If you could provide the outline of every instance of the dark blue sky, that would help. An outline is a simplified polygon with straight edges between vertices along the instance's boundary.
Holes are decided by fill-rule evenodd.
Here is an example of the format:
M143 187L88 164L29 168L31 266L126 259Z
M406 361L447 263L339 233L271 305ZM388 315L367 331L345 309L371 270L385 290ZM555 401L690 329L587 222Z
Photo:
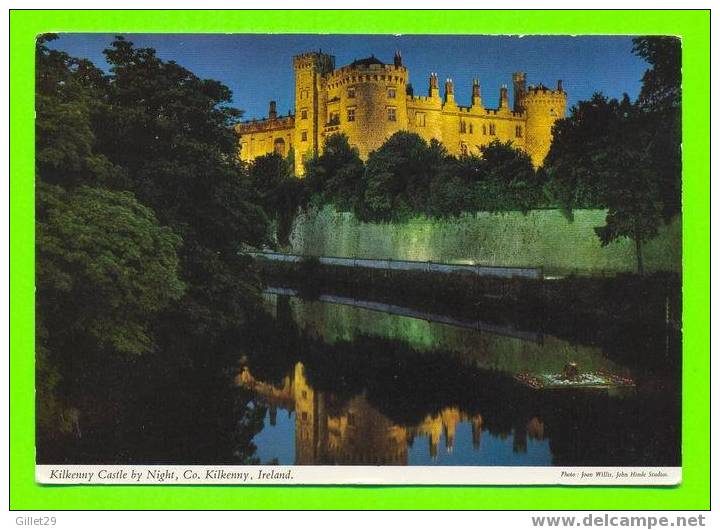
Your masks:
M391 62L395 50L400 49L416 94L426 95L427 77L431 71L438 72L441 82L447 77L454 79L456 99L459 104L469 105L472 78L480 78L484 105L497 107L500 84L505 83L512 89L511 74L516 71L527 71L529 84L555 85L557 79L562 79L571 105L597 91L618 98L626 91L633 100L638 94L642 75L648 65L631 53L631 36L548 36L512 37L499 36L365 35L131 34L125 36L138 46L155 48L161 58L176 61L201 77L220 80L232 89L234 106L244 110L246 119L266 116L269 99L277 100L279 113L286 114L294 105L294 83L291 57L298 53L320 49L336 56L336 67L373 54L385 62ZM101 67L107 67L102 51L113 39L114 34L64 34L51 45L74 56L88 58Z

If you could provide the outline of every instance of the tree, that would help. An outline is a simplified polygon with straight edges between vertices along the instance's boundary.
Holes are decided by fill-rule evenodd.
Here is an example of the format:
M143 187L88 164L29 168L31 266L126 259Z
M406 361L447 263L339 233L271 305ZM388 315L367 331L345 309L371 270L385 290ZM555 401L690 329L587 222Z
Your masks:
M305 181L312 200L316 205L333 204L341 211L354 211L358 209L364 193L363 182L364 165L359 155L357 148L351 147L347 135L340 133L336 133L329 136L324 143L322 154L315 158L310 159L306 164L306 170Z
M623 113L614 137L607 137L608 143L595 151L595 175L604 184L604 202L608 210L605 226L596 228L596 232L604 246L621 237L629 237L635 242L638 274L644 274L643 244L656 236L662 220L662 198L660 192L660 182L653 163L653 131L643 127L643 121L636 116L637 109L633 108L630 113Z
M199 331L241 324L259 299L259 283L251 268L251 261L237 255L243 246L259 246L269 241L268 219L237 155L238 140L233 128L241 112L227 105L232 97L230 90L217 81L201 79L173 61L162 61L151 48L135 48L132 43L119 36L105 52L110 68L105 98L107 103L94 117L93 128L97 138L97 150L115 164L124 168L128 180L127 189L135 194L139 201L154 209L161 223L171 226L182 238L184 243L180 251L183 277L189 285L183 312L193 320L191 328Z
M605 149L616 134L621 124L621 116L631 111L631 103L626 95L622 101L610 99L599 93L595 93L589 101L580 101L571 108L570 116L556 122L553 129L553 140L544 167L548 175L548 189L550 194L558 204L562 208L570 215L575 208L601 208L606 206L606 196L607 182L597 176L596 169L596 160L599 151Z
M429 144L417 134L404 131L400 131L392 135L380 148L369 155L365 171L365 191L363 208L360 212L361 219L387 221L397 221L428 210L431 183L440 170L443 162L448 156L444 147L437 140L432 140Z
M576 208L595 207L607 208L606 225L595 230L603 246L621 237L629 237L635 241L638 272L644 273L643 244L657 234L658 227L662 222L663 203L662 196L663 179L659 175L655 165L656 135L643 110L625 95L621 101L611 100L597 94L588 102L581 102L573 108L570 117L558 122L554 130L554 139L545 166L551 179L548 186L561 205L569 211Z
M57 39L56 35L49 34L38 37L36 44L36 173L40 180L65 186L87 185L116 185L123 180L123 172L121 168L113 164L104 156L95 152L96 137L93 129L92 116L103 103L102 95L106 87L106 81L102 72L88 61L71 57L66 53L48 48L47 43Z
M39 187L37 217L37 314L43 330L39 335L47 340L40 349L55 350L56 346L102 350L124 354L141 354L153 350L154 342L151 330L153 317L182 296L185 287L179 277L179 261L176 253L181 239L167 227L160 226L153 212L138 203L130 194L82 186L70 192L58 186L40 183Z
M286 159L275 153L270 153L256 158L249 166L249 172L252 188L258 192L260 202L268 216L276 220L277 224L277 239L279 244L285 246L289 245L289 238L297 210L305 201L305 189L303 181L293 176L294 163L290 155Z
M646 130L653 131L652 139L651 162L658 177L663 205L663 215L666 221L681 211L682 149L681 83L682 79L681 62L681 40L675 37L653 36L633 38L633 52L647 61L651 66L644 74L642 80L643 84L638 99L638 105L641 111L641 118L645 123Z
M529 155L520 149L514 147L510 141L503 143L496 140L485 146L481 147L482 161L480 174L484 177L474 183L474 209L495 212L501 211L518 210L526 212L536 206L542 201L542 187Z
M657 112L668 110L679 110L681 105L681 88L682 72L681 41L678 37L662 36L646 36L633 39L633 53L646 60L651 66L644 74L642 80L642 86L638 101L642 109Z

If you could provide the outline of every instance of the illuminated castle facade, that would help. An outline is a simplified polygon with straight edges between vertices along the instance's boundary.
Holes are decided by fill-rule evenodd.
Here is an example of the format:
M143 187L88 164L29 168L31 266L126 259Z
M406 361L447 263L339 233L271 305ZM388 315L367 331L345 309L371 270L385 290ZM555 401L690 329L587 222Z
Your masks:
M295 56L293 61L295 73L295 114L278 116L275 101L270 101L268 118L242 123L235 127L240 136L240 159L247 161L274 151L284 156L294 147L296 175L303 175L305 159L322 153L324 139L335 133L343 133L364 159L394 133L403 130L417 133L428 141L433 138L443 143L451 154L479 154L479 148L495 140L509 141L529 154L535 166L541 165L550 147L553 123L565 115L567 97L559 80L554 90L543 85L527 86L525 73L513 73L513 105L509 102L507 86L501 86L499 104L496 108L486 107L483 102L479 80L472 81L470 106L458 105L455 99L455 87L451 79L444 80L444 95L440 94L440 84L437 74L430 73L427 96L415 96L408 82L408 70L403 64L400 54L396 53L392 64L386 64L372 56L335 69L335 57L319 52L312 52Z

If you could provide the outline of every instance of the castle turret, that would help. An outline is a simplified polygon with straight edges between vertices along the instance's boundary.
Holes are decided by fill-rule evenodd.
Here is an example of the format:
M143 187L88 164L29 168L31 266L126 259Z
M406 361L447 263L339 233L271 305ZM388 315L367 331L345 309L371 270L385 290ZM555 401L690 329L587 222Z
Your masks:
M526 91L526 74L523 72L516 72L512 74L513 83L513 87L514 101L513 110L516 112L523 112L524 108L523 103Z
M428 93L429 97L435 98L439 97L439 90L438 77L436 73L431 73L429 80L429 89Z
M327 121L322 125L324 139L339 131L346 135L351 145L357 148L361 157L365 158L373 151L377 149L391 136L398 131L407 129L408 120L407 109L407 86L408 76L407 69L401 65L400 53L396 52L393 63L386 63L374 56L354 60L351 64L339 68L327 77Z
M554 90L542 85L530 86L525 94L523 106L526 114L525 148L536 167L541 166L550 148L552 137L552 127L556 120L565 118L567 95L562 89L562 83L558 82L558 89Z
M508 97L508 92L507 87L506 85L502 85L500 89L500 95L499 108L502 109L507 109L509 108Z
M445 84L445 100L444 98L445 103L454 103L454 87L452 79L447 78Z
M304 175L304 162L308 157L317 156L320 146L319 130L326 114L326 102L327 98L326 83L327 76L335 69L335 57L318 51L298 55L293 58L295 73L295 99L296 107L294 139L293 143L296 149L295 164L295 175Z
M269 108L268 117L271 121L277 119L276 101L272 100L269 103Z
M474 79L472 87L472 94L471 103L473 107L481 107L482 105L481 92L480 88L479 79Z

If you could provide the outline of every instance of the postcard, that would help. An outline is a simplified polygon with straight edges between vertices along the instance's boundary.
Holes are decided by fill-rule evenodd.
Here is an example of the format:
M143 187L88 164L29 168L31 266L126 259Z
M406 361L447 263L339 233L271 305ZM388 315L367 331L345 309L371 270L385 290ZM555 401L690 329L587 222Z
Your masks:
M229 34L134 34L64 33L39 35L36 44L36 481L46 484L462 484L671 485L681 483L682 224L681 219L681 39L672 36Z

